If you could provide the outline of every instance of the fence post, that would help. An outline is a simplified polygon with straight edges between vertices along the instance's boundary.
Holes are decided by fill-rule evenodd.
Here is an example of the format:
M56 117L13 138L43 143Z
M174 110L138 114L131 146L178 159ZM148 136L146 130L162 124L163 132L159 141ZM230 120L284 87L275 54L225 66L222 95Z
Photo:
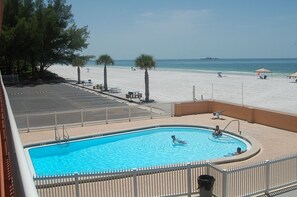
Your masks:
M210 175L210 162L208 161L206 161L206 165L207 163L206 168L206 174L209 175Z
M187 177L188 189L187 187L188 191L188 197L191 197L192 190L192 186L191 182L192 184L191 179L191 165L189 162L187 165Z
M55 126L56 128L57 126L57 114L55 110L54 114Z
M222 184L223 188L222 189L222 197L227 197L227 186L228 188L227 179L227 170L225 169L223 169L223 180Z
M150 105L150 119L152 119L152 105Z
M78 174L77 172L74 173L75 179L75 187L76 197L79 197L79 187Z
M243 99L244 95L243 90L243 83L241 83L242 85L242 106L243 104Z
M265 160L265 169L266 181L265 190L265 194L268 194L269 193L270 185L270 162L269 160Z
M27 126L27 132L30 132L29 117L28 114L26 114Z
M81 125L83 128L84 124L84 120L83 113L83 109L81 109Z
M136 169L133 169L133 179L134 193L134 197L138 197L138 193L137 190L138 192L137 183L137 173Z
M213 99L213 82L212 85L212 94L211 98Z
M106 106L105 110L106 116L106 124L108 124L108 108Z
M193 85L193 101L194 103L196 99L195 92L195 85Z
M129 123L131 120L131 107L132 106L128 105L128 109L129 117Z

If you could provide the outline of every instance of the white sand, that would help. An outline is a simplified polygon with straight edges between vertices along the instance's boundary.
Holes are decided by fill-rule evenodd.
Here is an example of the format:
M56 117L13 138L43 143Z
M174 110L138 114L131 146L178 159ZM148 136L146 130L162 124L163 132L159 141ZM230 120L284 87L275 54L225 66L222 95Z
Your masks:
M203 95L203 99L212 99L219 100L263 108L297 114L297 83L293 83L293 79L282 78L270 76L265 81L254 76L223 74L222 78L217 77L217 74L205 73L166 71L156 69L149 71L150 98L158 102L170 102L193 101L193 85L195 85L196 99L201 100L201 95ZM112 66L108 66L107 70L108 80L108 88L117 87L123 92L117 95L124 96L129 91L140 91L144 94L144 70L137 69L133 71L129 68L120 68ZM81 68L81 80L87 81L90 78L94 84L103 84L104 80L103 76L103 66L98 67L87 67ZM70 66L52 65L49 70L68 80L73 80L77 81L77 68ZM243 86L243 94L242 91L242 84Z

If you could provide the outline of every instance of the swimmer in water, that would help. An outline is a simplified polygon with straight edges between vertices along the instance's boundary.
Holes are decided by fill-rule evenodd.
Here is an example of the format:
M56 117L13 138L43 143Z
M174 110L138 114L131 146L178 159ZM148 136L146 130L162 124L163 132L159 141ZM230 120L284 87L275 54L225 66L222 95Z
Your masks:
M172 135L171 137L173 141L174 144L187 144L187 142L179 139L174 136L176 135Z

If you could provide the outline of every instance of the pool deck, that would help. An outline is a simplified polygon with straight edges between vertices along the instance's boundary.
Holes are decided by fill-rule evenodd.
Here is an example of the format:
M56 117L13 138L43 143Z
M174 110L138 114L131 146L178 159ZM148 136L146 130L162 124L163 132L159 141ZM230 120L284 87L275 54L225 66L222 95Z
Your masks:
M248 159L241 161L224 164L220 166L224 168L229 168L243 166L256 163L261 161L274 159L295 154L297 153L297 134L293 132L288 131L257 124L252 124L245 121L240 121L240 129L244 137L250 138L256 140L260 146L261 150L254 156ZM212 119L213 115L211 114L200 114L198 115L193 115L178 117L163 118L159 119L140 120L128 122L115 123L80 127L72 127L66 128L70 138L73 138L96 135L139 128L162 125L195 125L215 128L215 125L219 125L222 130L233 118L222 116L222 119ZM38 143L42 144L50 141L54 141L55 135L54 130L45 130L41 131L34 131L27 133L19 133L24 146ZM231 132L237 133L237 123L235 122L230 124L227 130ZM248 155L250 151L244 153L239 157L244 157Z

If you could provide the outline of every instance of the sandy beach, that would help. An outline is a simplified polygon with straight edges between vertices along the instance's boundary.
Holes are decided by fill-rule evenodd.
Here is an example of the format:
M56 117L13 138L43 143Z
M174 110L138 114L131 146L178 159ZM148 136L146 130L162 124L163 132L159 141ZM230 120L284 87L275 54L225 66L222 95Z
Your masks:
M214 73L184 72L159 70L157 68L149 71L150 98L160 103L165 102L180 102L193 100L193 86L195 86L195 97L197 100L206 99L213 99L262 108L284 112L293 114L297 114L297 83L291 79L278 77L269 74L267 80L260 79L256 76L246 75L224 74L222 78L219 77ZM107 68L108 78L108 88L112 88L116 87L121 89L122 96L129 91L141 91L144 95L144 70L137 69L134 71L129 68L110 66ZM88 81L90 78L94 84L103 84L103 66L98 67L87 67L81 68L81 80ZM77 81L77 68L70 66L53 65L48 70L59 75L67 80Z

